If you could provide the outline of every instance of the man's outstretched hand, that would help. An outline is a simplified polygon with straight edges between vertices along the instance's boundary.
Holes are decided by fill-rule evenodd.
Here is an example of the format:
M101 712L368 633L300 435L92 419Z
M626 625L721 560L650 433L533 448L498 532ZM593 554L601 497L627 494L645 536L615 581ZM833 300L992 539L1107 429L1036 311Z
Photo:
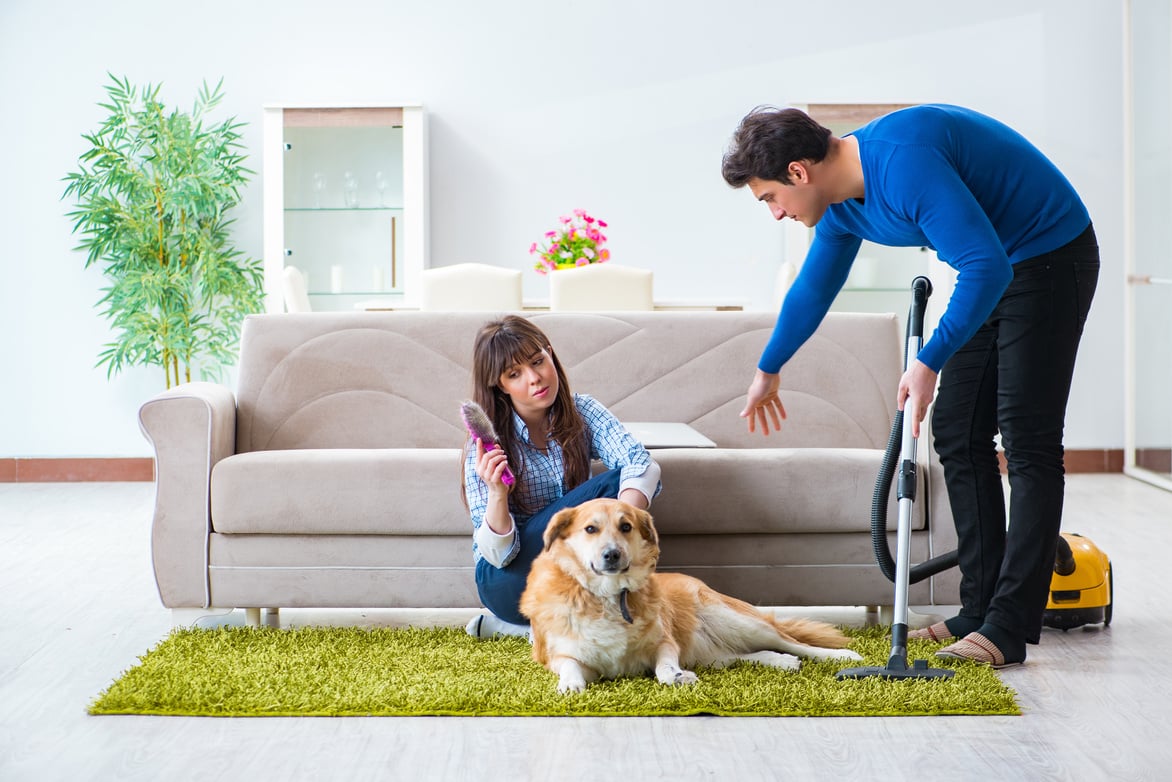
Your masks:
M786 412L778 394L780 379L778 374L769 374L758 369L747 393L746 405L740 416L748 419L748 432L755 432L759 423L763 435L769 435L771 423L774 431L780 431L781 423L786 417Z

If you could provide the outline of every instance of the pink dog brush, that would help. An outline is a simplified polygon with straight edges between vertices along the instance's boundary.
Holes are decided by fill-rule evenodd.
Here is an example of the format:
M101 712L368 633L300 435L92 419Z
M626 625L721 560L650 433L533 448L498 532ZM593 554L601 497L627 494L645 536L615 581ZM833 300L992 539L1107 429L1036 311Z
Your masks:
M462 403L460 409L461 417L471 437L481 441L486 452L496 448L498 437L490 419L482 407L473 401L467 400ZM515 482L515 477L506 465L501 480L507 486L512 486Z

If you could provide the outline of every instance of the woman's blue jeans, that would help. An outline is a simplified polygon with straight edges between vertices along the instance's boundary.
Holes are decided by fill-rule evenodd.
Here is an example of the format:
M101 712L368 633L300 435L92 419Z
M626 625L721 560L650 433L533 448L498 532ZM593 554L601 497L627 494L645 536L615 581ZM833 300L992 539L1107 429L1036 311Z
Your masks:
M595 476L572 490L518 526L520 549L516 557L504 568L497 568L481 558L476 564L475 577L480 598L484 606L501 619L518 624L528 624L528 619L520 613L519 605L532 563L543 548L543 536L550 520L558 511L579 505L589 500L604 497L617 498L620 486L620 469L613 469Z
M1099 253L1093 225L1076 239L1058 250L1015 264L1013 279L986 323L944 365L932 419L935 447L942 463L958 538L961 615L990 623L1032 644L1039 641L1061 521L1064 492L1064 421L1077 350L1098 279ZM1005 454L1010 488L1008 521L994 438L999 430Z

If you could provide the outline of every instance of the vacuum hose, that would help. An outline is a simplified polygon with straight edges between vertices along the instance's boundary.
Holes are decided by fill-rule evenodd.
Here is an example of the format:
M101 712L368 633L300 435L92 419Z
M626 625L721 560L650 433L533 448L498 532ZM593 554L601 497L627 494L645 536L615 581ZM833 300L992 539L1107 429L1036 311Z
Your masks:
M886 513L891 486L900 452L904 414L902 410L896 413L873 494L871 522L872 543L877 562L881 571L888 580L896 582L896 566L888 545ZM923 340L923 324L927 299L932 294L931 282L925 277L919 276L912 283L913 299L908 318L905 344L904 367L908 365L907 346L914 337ZM955 550L926 561L909 569L909 583L916 583L957 565L958 555ZM902 471L897 496L915 498L915 464L910 464Z

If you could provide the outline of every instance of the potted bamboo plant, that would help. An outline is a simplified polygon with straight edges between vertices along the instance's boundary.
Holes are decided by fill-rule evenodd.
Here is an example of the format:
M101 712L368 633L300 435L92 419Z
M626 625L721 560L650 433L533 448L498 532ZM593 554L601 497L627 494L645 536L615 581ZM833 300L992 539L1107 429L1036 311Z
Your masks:
M68 214L82 239L78 249L86 251L86 268L99 262L109 283L98 303L117 336L99 355L98 365L106 365L109 377L129 366L159 366L165 370L167 387L191 381L194 367L201 378L218 377L223 366L233 362L243 316L262 310L263 272L260 260L247 258L231 245L229 212L240 200L240 189L254 172L244 167L240 129L244 126L233 118L205 126L206 115L222 101L222 81L211 90L205 82L190 113L167 109L159 100L159 86L138 89L112 75L106 90L108 102L98 104L109 113L96 132L82 135L90 146L80 157L78 170L67 175L63 198L75 198L76 209Z

